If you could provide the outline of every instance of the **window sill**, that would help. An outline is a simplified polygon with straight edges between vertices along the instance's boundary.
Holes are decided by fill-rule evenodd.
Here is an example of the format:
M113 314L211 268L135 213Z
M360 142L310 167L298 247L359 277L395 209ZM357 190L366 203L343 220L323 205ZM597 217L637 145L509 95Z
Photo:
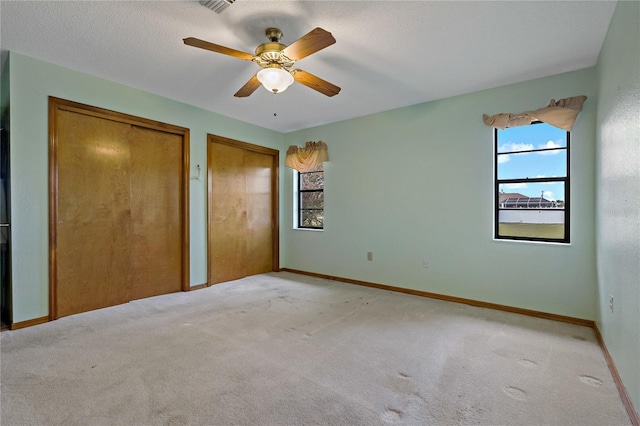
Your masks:
M302 228L294 227L293 230L296 231L304 231L319 232L323 232L324 230L325 229L307 228Z
M492 240L495 242L517 243L530 244L554 245L557 246L571 246L571 243L560 242L550 241L538 241L524 240L502 239L493 238Z

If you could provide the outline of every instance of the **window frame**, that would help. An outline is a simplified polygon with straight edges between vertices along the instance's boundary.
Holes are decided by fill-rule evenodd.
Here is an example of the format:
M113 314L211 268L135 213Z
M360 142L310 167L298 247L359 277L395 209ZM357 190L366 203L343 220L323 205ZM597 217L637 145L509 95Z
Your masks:
M500 129L494 128L494 219L494 239L501 241L508 240L535 242L550 243L571 244L570 234L570 207L571 203L570 190L570 150L571 132L566 130L566 147L550 148L543 148L528 150L509 152L498 152L499 144L499 133ZM546 183L549 182L560 182L564 183L564 203L563 207L564 213L564 236L561 238L546 238L514 236L503 236L499 235L499 218L501 210L518 210L518 208L500 208L500 187L505 184L530 183ZM542 152L555 150L565 150L566 154L566 177L521 178L498 179L498 155ZM541 121L535 121L527 126L543 124Z
M295 215L297 219L296 229L321 231L324 230L324 200L323 203L323 208L303 208L302 196L306 193L322 193L324 198L324 163L319 163L323 170L317 171L312 171L306 172L294 171L296 174L295 180L296 184L295 193L297 203L295 207L296 211ZM302 189L302 176L306 174L318 173L321 172L323 177L322 189ZM303 225L303 211L322 211L323 220L322 221L322 226L307 226Z

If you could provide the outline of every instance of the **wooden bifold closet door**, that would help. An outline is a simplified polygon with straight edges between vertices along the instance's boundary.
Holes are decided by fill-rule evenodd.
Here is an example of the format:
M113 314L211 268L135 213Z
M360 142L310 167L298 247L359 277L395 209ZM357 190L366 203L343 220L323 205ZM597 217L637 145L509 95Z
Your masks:
M188 130L179 128L177 133L136 125L136 119L149 126L145 120L52 98L50 102L51 147L50 170L51 197L50 214L51 218L50 241L51 318L56 318L127 302L131 300L188 289L188 279L184 263L188 260L185 173L185 150L188 146Z
M209 285L267 272L278 270L278 217L277 210L278 196L277 189L278 151L271 149L216 136L208 135L209 221L208 251L209 255L208 280Z

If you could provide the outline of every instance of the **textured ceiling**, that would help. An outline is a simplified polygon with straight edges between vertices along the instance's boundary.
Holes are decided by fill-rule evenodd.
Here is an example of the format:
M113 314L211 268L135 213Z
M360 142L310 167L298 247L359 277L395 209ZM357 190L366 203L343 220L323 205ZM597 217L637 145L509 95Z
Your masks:
M7 51L13 51L97 76L267 128L287 132L405 106L589 67L595 65L615 7L615 1L409 1L258 1L238 0L220 15L193 1L182 2L164 1L1 1L1 47L4 59ZM284 32L282 42L288 45L317 26L333 33L337 43L298 62L296 66L340 86L343 91L330 99L297 83L276 96L260 88L249 98L236 98L232 95L260 68L253 63L183 45L182 39L191 36L251 53L257 45L267 41L263 31L273 25Z

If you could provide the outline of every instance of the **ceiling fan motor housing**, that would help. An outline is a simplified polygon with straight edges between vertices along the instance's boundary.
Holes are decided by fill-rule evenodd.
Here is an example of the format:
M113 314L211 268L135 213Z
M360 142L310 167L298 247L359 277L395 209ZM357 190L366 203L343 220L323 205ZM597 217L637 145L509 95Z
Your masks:
M269 67L275 64L279 65L282 67L292 67L295 61L285 56L282 52L287 46L278 42L271 42L269 43L264 43L257 47L255 51L255 62L263 68Z

